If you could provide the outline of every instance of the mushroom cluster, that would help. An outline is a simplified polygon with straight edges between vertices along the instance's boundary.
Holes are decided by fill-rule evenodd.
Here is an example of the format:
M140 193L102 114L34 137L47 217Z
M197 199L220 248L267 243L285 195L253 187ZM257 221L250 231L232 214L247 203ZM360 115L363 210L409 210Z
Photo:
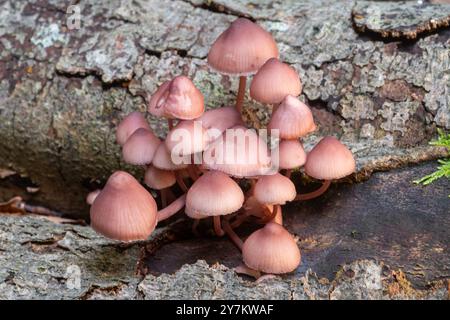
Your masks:
M217 236L227 235L241 251L244 264L237 270L258 277L264 274L281 274L291 272L300 265L301 255L295 239L284 227L281 206L291 201L308 200L319 196L327 190L331 181L355 172L355 161L349 149L333 137L324 137L307 155L300 140L317 129L310 108L297 98L301 93L302 85L298 73L289 65L279 60L278 48L270 33L248 19L238 18L215 41L208 54L208 66L221 74L239 77L239 87L235 106L225 106L205 111L203 95L189 78L181 75L163 83L148 99L148 112L157 117L166 119L170 130L164 140L154 134L143 114L134 111L121 121L116 132L117 143L121 146L124 162L145 168L144 182L147 187L159 192L161 210L158 211L156 202L147 189L128 173L121 171L113 173L102 190L89 194L87 201L91 204L90 215L92 228L106 237L122 241L134 241L147 239L159 222L172 216L184 208L184 213L193 220L192 231L198 235L197 225L208 218ZM252 99L272 106L272 113L268 128L269 134L265 137L255 130L247 127L241 116L248 77L253 75L249 92ZM303 168L306 175L324 182L317 191L305 194L297 194L296 187L290 178L291 172ZM234 230L244 222L250 222L263 227L253 233L243 242ZM176 199L177 192L183 194Z

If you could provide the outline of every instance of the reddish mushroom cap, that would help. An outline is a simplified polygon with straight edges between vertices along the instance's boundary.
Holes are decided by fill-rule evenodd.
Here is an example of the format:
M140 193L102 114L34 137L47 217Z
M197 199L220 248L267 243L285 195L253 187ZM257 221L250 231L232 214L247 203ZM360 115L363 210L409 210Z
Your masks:
M149 112L157 116L165 116L167 117L188 120L194 119L200 117L204 111L204 99L202 94L188 77L184 76L177 76L171 81L163 83L159 89L155 93L150 100L149 107Z
M176 183L176 179L175 175L173 171L163 170L157 168L153 166L148 166L145 172L144 179L144 183L149 187L156 190L161 190L172 186Z
M279 167L281 169L292 169L300 167L304 165L306 161L306 153L303 148L302 144L299 140L296 139L292 140L282 140L276 150L278 151ZM274 157L271 158L274 159Z
M208 137L208 142L211 142L217 139L225 130L238 125L244 125L241 115L234 106L227 106L206 111L198 120L207 131Z
M256 24L245 18L238 18L216 39L211 48L208 55L208 64L214 69L223 74L234 75L249 75L254 73L269 59L273 57L278 57L278 49L272 35Z
M271 117L268 127L269 130L275 129L279 130L279 137L282 139L296 139L304 136L314 131L316 128L311 110L308 106L293 96L288 95L278 107Z
M243 244L242 252L244 263L252 269L272 274L281 274L294 271L300 263L301 258L300 251L294 239L290 233L279 224L271 222L267 224L262 228L251 234Z
M171 81L165 81L157 90L151 97L149 102L148 105L148 112L157 117L161 117L165 116L165 112L164 107L166 101L169 94L169 88Z
M149 124L143 115L139 112L132 112L125 117L119 124L116 131L116 139L118 144L122 146L127 140L137 129L142 128L150 130Z
M286 202L294 200L296 196L296 190L295 186L292 181L288 178L278 173L271 175L261 176L256 183L254 189L254 196L260 203L276 205L274 204L285 204Z
M92 205L98 195L99 195L101 191L102 190L98 189L96 190L95 190L89 193L86 198L86 203L90 205Z
M140 128L131 135L123 146L122 151L122 155L125 162L130 164L137 165L142 165L151 163L154 155L161 141L150 131L144 128Z
M254 99L262 103L275 104L279 103L288 95L296 96L300 95L302 87L299 76L295 69L275 58L270 58L258 71L251 82L250 91L250 96Z
M164 170L178 170L183 169L188 167L189 163L189 159L190 157L183 159L180 160L184 160L174 164L173 160L172 162L171 154L167 147L165 143L160 143L156 151L152 162L153 166L159 169Z
M194 218L205 216L213 216L230 214L238 210L242 207L244 200L244 195L238 184L232 179L224 173L216 171L209 171L204 174L192 185L187 194L186 203L186 213Z
M310 176L317 179L326 180L340 179L354 172L356 167L355 160L351 151L347 147L334 137L329 136L324 138L309 152L305 166L305 172Z
M183 156L201 152L205 149L207 145L207 141L208 137L205 130L202 125L200 121L185 120L179 122L168 134L166 138L165 143L172 156L176 155Z
M272 168L272 164L268 148L266 143L255 131L244 127L237 126L226 130L223 135L208 146L203 155L203 167L208 169L221 171L235 177L249 177L258 176L269 172Z
M126 172L120 171L116 171L108 180L104 188L96 198L90 209L91 226L97 232L109 238L124 241L144 240L149 236L154 229L157 223L157 206L155 201L145 189L136 179Z

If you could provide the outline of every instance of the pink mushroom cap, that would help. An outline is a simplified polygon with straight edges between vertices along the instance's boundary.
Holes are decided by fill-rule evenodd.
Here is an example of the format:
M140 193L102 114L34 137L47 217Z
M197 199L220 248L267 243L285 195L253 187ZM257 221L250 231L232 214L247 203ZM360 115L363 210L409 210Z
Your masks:
M145 172L144 179L144 183L149 187L156 190L160 190L171 187L176 183L176 179L175 175L173 171L159 169L153 166L148 166Z
M122 171L117 171L111 175L106 184L91 206L90 210L91 226L97 232L109 238L122 241L127 241L144 240L152 233L157 223L157 206L155 201L149 193L139 183L134 177L127 173Z
M210 50L207 58L209 66L220 73L237 76L254 74L267 60L273 57L278 57L278 48L271 34L266 31L258 25L245 18L238 18L219 36L213 44Z
M356 168L355 160L351 151L335 137L330 136L324 138L308 153L305 168L306 174L314 178L322 180L328 180L339 179L355 172Z
M311 110L308 106L296 98L290 95L288 95L278 107L271 117L268 127L269 130L279 130L279 138L288 140L303 137L312 132L315 131L316 127Z
M281 274L294 271L300 263L301 257L300 251L292 235L283 227L279 224L272 222L266 224L263 228L258 230L251 234L243 244L242 253L244 262L249 268L271 274Z
M122 146L128 139L137 129L142 128L149 130L151 130L149 125L146 119L141 113L136 111L129 114L120 122L117 128L116 133L116 140L118 144Z
M290 66L282 62L275 58L271 58L265 62L265 63L258 71L253 78L250 88L250 96L254 99L260 102L270 104L278 104L288 95L296 96L300 95L302 87L298 73Z
M140 128L133 133L128 139L122 148L122 155L125 162L130 164L137 165L143 165L151 163L154 155L161 141L150 131L144 128Z
M297 194L295 186L292 181L288 178L284 176L279 173L275 173L277 174L261 176L256 183L254 189L254 196L260 203L273 205L278 204L282 205L289 201L294 200Z
M157 116L165 116L170 118L174 118L186 120L190 120L200 117L204 111L204 99L202 94L188 77L184 76L176 76L173 80L164 82L151 98L148 107L149 112Z
M188 191L186 201L186 214L194 218L209 216L226 215L234 212L238 210L242 207L244 200L244 195L241 189L237 183L227 175L221 172L215 171L208 171L198 178Z

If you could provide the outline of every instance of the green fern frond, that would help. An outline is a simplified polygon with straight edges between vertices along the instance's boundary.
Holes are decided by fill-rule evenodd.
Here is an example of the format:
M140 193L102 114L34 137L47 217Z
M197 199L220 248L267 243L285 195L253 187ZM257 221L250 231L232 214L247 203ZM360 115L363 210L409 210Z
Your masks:
M437 180L444 177L450 180L450 158L448 159L444 159L438 160L439 165L436 171L432 173L414 181L417 184L428 185ZM450 133L446 134L442 129L438 129L438 134L439 136L437 140L430 142L431 145L448 148L447 149L450 155Z

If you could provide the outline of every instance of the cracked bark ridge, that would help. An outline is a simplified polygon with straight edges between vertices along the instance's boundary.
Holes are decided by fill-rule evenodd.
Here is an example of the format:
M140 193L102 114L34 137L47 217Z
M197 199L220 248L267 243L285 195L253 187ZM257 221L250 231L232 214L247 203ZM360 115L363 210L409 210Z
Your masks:
M155 91L162 82L180 74L189 76L204 95L207 108L233 104L238 80L211 72L205 60L209 48L215 38L238 16L246 16L256 21L273 34L279 46L281 59L290 64L300 73L305 89L301 98L312 106L320 130L305 141L307 150L324 134L337 135L355 153L360 177L365 177L375 170L385 170L401 164L414 163L444 155L446 151L427 145L435 135L436 127L450 129L450 32L438 29L414 42L384 42L356 33L350 16L356 2L347 0L337 3L321 0L270 2L177 0L162 3L156 0L92 1L81 2L81 28L69 30L66 25L65 5L57 1L32 0L25 2L8 0L0 3L1 17L0 26L0 163L32 181L41 190L35 194L28 194L22 184L11 178L0 179L0 198L5 199L18 194L28 201L40 202L67 213L80 216L88 215L84 199L88 191L100 187L113 170L122 169L140 175L139 170L126 165L120 158L120 151L114 140L115 126L130 111L145 111L144 95ZM256 127L264 127L270 114L270 109L247 98L244 107L246 120ZM163 135L167 129L165 123L146 115L157 135ZM390 8L391 2L377 2L378 6Z
M398 38L403 37L409 39L416 39L420 34L433 31L450 25L450 4L436 4L424 3L420 4L415 1L411 1L407 2L403 1L390 3L387 4L378 2L360 1L352 12L352 17L356 28L361 32L370 31L378 34L383 37Z
M40 217L0 215L0 299L201 299L381 299L446 299L448 294L446 281L433 282L426 290L417 290L411 287L404 275L398 271L392 271L381 263L369 260L363 260L344 265L332 281L318 278L313 271L309 270L303 275L290 279L279 277L257 284L237 276L233 271L219 264L211 266L203 261L185 265L173 274L164 274L159 276L147 275L143 277L136 274L136 265L140 256L140 248L156 241L171 229L170 227L158 229L150 239L144 242L126 245L105 239L96 234L88 227L56 224Z

